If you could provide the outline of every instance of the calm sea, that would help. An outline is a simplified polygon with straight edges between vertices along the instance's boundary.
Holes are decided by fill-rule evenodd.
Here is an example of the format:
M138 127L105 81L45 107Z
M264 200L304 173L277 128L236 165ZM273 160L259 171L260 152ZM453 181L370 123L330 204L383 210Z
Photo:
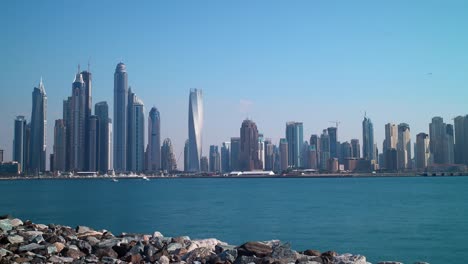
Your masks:
M468 263L468 177L409 178L289 179L188 179L122 180L115 182L108 180L54 180L0 181L0 214L6 214L40 223L54 223L72 226L85 225L98 229L107 229L116 234L122 232L151 233L157 230L168 236L188 235L192 238L207 238L214 237L232 244L239 244L246 241L279 239L291 243L295 250L311 249L332 250L342 253L350 252L367 256L369 261L396 260L408 263L423 261L433 263Z

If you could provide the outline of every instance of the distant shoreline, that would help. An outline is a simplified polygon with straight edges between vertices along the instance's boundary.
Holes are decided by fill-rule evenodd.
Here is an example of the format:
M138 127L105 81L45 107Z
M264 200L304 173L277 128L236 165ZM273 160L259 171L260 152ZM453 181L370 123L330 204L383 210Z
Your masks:
M151 179L226 179L250 179L248 178L257 179L261 178L274 179L288 179L309 178L307 179L316 178L320 179L327 178L397 178L420 177L464 177L468 176L468 173L430 173L426 174L408 173L349 173L345 174L318 174L296 175L251 175L229 176L215 175L217 176L197 175L185 175L163 176L151 176L145 175L146 178ZM115 179L119 180L132 179L139 179L143 180L143 176L94 176L90 177L86 176L39 176L41 177L33 176L0 176L0 181L3 180L7 181L10 180L58 180L97 179L109 179L107 180Z

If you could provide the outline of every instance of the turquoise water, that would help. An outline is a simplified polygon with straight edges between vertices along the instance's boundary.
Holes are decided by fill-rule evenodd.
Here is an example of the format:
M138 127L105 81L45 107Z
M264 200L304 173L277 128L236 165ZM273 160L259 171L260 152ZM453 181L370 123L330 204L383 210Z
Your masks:
M115 183L108 180L56 180L0 181L0 214L9 214L24 219L30 219L38 223L55 223L73 226L85 225L98 229L107 229L117 234L121 232L151 233L157 230L168 236L188 235L192 238L203 238L214 237L232 244L239 244L245 241L278 239L291 243L295 250L311 249L332 250L342 253L348 252L366 255L371 262L386 260L397 260L407 263L426 261L432 263L463 263L468 261L468 177L451 177L415 178L286 179L160 179L148 181L138 180L121 180Z

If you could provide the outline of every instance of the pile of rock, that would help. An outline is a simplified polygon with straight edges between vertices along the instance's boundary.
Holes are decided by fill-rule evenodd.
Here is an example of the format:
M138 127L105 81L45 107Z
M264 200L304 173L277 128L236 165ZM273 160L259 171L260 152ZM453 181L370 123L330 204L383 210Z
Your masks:
M232 246L215 239L191 240L188 236L176 237L165 237L157 231L153 235L131 234L124 233L115 237L111 232L104 230L96 231L87 227L79 226L74 229L66 226L35 224L30 221L22 221L18 219L4 218L0 220L0 263L152 263L167 264L172 263L219 264L223 263L244 264L252 263L257 264L289 263L308 264L367 264L365 256L346 254L339 255L332 251L321 253L315 250L307 250L303 252L297 252L291 249L289 244L284 244L279 241L259 242L248 242L239 246Z

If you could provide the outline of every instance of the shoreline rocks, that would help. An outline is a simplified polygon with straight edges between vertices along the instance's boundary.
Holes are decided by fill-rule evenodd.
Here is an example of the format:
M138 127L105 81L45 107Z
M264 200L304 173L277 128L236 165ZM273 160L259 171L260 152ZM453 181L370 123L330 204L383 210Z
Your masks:
M363 255L339 254L332 251L322 253L316 250L310 249L303 252L298 252L291 249L290 245L277 240L263 242L255 241L247 242L239 246L230 245L216 239L209 239L193 240L186 236L172 238L163 236L160 232L156 232L152 235L136 234L123 234L116 236L105 230L97 230L84 226L79 226L75 228L53 224L45 225L4 217L0 222L0 264L13 263L113 263L147 263L168 264L172 263L183 264L285 264L293 263L298 264L370 264Z

